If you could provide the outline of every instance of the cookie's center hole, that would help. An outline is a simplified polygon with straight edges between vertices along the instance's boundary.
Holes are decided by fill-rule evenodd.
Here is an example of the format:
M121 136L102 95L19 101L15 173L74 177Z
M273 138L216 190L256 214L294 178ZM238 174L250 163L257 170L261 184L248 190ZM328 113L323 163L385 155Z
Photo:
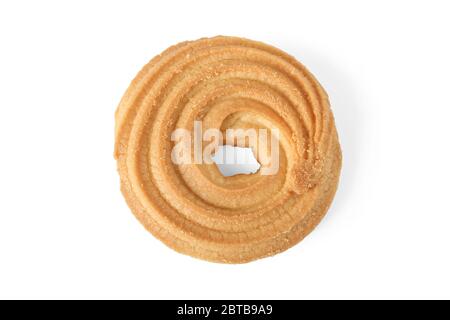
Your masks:
M218 150L212 157L212 159L217 166L222 175L226 177L232 176L240 174L253 174L257 172L261 166L256 159L251 148L245 148L232 146L228 145L219 146Z

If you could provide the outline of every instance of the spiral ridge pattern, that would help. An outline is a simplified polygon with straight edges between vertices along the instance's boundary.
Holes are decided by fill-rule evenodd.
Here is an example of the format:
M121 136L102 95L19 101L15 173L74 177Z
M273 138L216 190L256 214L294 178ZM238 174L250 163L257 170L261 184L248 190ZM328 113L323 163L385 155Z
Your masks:
M276 254L287 249L300 241L313 230L327 212L336 191L341 167L341 153L336 130L327 95L315 78L294 58L274 47L258 42L240 38L220 36L181 43L170 48L154 58L140 71L124 95L116 112L115 151L121 182L121 189L130 208L141 223L161 241L179 252L210 261L226 263L241 263ZM174 143L171 139L171 133L180 128L192 131L194 121L200 121L207 128L225 129L232 128L276 128L280 131L279 170L275 175L252 174L223 177L215 164L176 165L170 158Z

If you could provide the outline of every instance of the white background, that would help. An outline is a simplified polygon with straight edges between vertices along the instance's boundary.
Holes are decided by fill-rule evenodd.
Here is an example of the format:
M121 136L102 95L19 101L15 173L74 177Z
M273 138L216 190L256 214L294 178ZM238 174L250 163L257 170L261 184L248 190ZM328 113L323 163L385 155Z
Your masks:
M169 1L1 1L0 9L0 298L269 298L450 298L450 156L448 139L450 135L449 75L450 71L450 9L448 1ZM119 190L119 180L113 155L114 111L129 82L149 59L167 47L180 41L219 34L234 35L265 41L293 54L313 72L329 93L343 149L344 164L340 186L331 210L319 227L303 242L280 255L243 265L220 265L197 260L174 252L147 233L131 214Z

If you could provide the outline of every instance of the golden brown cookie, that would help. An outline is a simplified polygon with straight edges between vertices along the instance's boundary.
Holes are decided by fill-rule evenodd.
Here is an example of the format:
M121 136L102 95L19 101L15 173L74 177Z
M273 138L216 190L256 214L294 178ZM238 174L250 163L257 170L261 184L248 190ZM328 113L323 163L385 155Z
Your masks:
M336 130L327 95L315 78L294 58L274 47L258 42L240 38L219 36L175 45L154 58L139 72L122 99L116 112L115 155L121 180L121 189L130 208L141 223L155 236L170 247L182 253L206 260L225 263L242 263L279 253L296 244L312 231L327 212L337 187L341 166L341 153ZM250 175L222 176L215 164L175 164L172 160L172 153L175 143L171 138L174 131L180 128L193 132L194 121L201 121L208 128L215 128L224 132L229 128L275 128L279 130L279 168L275 175L264 175L260 172Z

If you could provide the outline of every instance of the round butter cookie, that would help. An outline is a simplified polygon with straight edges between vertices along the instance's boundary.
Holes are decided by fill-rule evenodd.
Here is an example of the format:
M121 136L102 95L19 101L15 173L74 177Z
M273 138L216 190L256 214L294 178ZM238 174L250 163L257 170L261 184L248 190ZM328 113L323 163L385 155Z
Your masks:
M164 243L178 252L209 261L225 263L243 263L280 253L296 244L312 231L325 215L333 199L338 183L341 166L341 153L338 137L326 92L310 72L293 57L270 45L242 38L220 36L176 44L155 57L138 73L123 97L116 112L115 151L122 192L131 210L145 228ZM224 177L214 163L198 161L182 163L174 161L175 133L180 129L195 136L195 123L201 123L203 132L213 129L226 135L229 129L255 129L258 139L235 139L233 145L251 147L262 166L257 173ZM272 144L259 153L261 129L267 129ZM263 155L277 150L277 157L264 162ZM184 156L188 159L195 159L196 146ZM203 144L200 151L204 151L208 144ZM190 141L185 147L192 146Z

